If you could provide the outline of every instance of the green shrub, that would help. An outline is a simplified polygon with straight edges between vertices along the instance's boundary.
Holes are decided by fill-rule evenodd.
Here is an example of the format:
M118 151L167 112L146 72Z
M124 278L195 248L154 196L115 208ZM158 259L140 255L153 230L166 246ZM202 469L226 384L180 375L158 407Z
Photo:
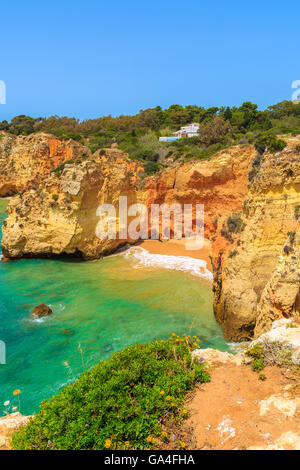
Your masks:
M259 359L254 359L252 366L253 370L258 372L263 370L265 367L264 359L262 358L257 358Z
M296 236L296 232L288 232L288 234L287 234L289 238L291 246L292 245L294 245Z
M294 210L294 214L297 221L298 220L300 216L300 205L296 205Z
M272 153L281 151L286 147L286 143L284 140L277 138L275 135L268 133L259 136L255 141L255 149L261 154L262 154L267 150Z
M262 371L265 367L264 355L263 350L263 346L259 344L256 345L247 350L246 354L253 359L252 366L253 370L258 372Z
M228 256L228 258L232 258L238 254L238 251L236 250L234 250L230 252Z
M41 404L40 412L31 419L26 427L14 434L12 438L13 449L111 449L140 449L151 448L156 436L161 436L161 425L163 420L169 420L180 415L180 405L185 398L187 391L193 388L197 382L206 382L210 380L202 365L192 361L190 351L198 345L187 337L180 338L175 335L167 341L157 341L144 345L137 344L113 355L110 359L83 373L77 381L61 390L59 394Z
M59 200L58 199L58 194L52 194L52 199L55 201Z
M245 225L239 213L235 213L233 214L227 218L227 227L229 232L232 233L239 233L244 230Z

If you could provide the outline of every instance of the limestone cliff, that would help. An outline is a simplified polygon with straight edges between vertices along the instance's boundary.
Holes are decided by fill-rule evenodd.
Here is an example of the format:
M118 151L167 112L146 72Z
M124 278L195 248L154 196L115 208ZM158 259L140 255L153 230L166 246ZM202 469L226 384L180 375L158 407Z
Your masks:
M249 339L253 334L258 335L269 329L274 320L299 314L300 265L299 260L299 226L298 221L300 205L300 162L299 155L295 147L298 142L291 139L283 152L275 154L266 153L262 156L257 155L253 161L250 173L249 191L243 206L242 218L246 225L243 231L234 237L230 250L215 254L214 263L215 275L214 284L215 298L214 307L217 319L221 324L228 339L239 341Z
M96 152L92 157L80 163L66 164L61 175L53 174L43 181L43 185L36 190L32 189L12 199L8 207L8 219L4 222L3 229L2 250L5 257L12 258L47 256L63 254L77 254L86 259L97 258L113 251L126 240L115 239L100 240L96 235L96 229L99 219L96 214L97 207L104 203L110 203L117 207L119 195L127 195L129 205L136 202L136 185L142 168L135 162L130 161L119 150L109 150Z
M0 197L7 196L23 191L31 187L39 185L45 176L65 162L79 158L85 158L91 155L90 150L86 147L73 141L63 141L51 135L40 133L27 136L16 136L5 133L1 133L0 138Z
M214 237L218 217L222 218L234 211L240 210L247 190L247 177L249 161L253 155L253 148L238 146L220 153L208 161L191 162L168 169L156 177L144 178L143 169L139 163L129 160L127 156L117 149L107 149L98 152L81 163L66 164L61 176L53 174L43 181L43 185L37 189L32 189L13 199L8 208L8 217L3 226L2 250L6 258L49 256L56 254L77 254L87 259L99 257L113 251L127 240L99 240L96 235L96 228L99 218L96 214L97 208L100 204L111 203L118 208L118 198L122 195L127 196L129 205L136 202L148 205L152 203L167 203L171 204L175 202L192 204L201 203L205 204L205 230L207 236Z
M240 212L247 190L247 176L249 169L249 163L254 155L253 146L237 146L220 152L209 160L188 162L165 170L159 177L147 178L143 190L139 192L139 200L149 205L166 203L170 205L174 203L187 204L204 204L205 218L205 236L210 239L215 238L217 227L221 227L223 219L233 212Z

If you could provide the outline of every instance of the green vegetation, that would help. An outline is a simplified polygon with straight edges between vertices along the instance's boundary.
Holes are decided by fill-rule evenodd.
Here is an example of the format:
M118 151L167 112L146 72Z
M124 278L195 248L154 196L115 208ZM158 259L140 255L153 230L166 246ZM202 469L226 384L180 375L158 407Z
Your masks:
M160 161L167 156L173 159L199 159L208 158L218 151L234 144L241 144L254 143L258 151L262 153L267 149L272 152L281 151L284 147L284 142L275 136L282 134L300 135L300 104L295 104L289 101L283 101L262 111L257 109L257 105L250 102L244 102L240 107L211 107L207 109L203 107L195 105L182 106L175 104L164 110L160 106L143 110L133 116L123 115L116 117L108 116L82 121L73 118L53 116L46 118L40 117L36 119L28 116L22 115L13 118L10 122L4 121L0 122L0 130L6 131L16 135L28 135L32 133L41 131L53 134L62 139L73 139L86 145L94 152L99 149L109 147L114 143L118 143L119 148L129 153L130 157L146 163L146 172L150 174L158 171L161 166ZM196 122L200 125L198 137L184 138L174 142L158 142L159 137L169 135L181 127L192 122Z
M232 258L238 254L238 251L236 250L234 250L230 252L228 256L228 258Z
M134 345L114 354L110 359L83 373L77 381L66 387L56 396L41 404L41 411L32 418L27 426L13 435L12 444L14 449L142 449L155 447L155 440L167 438L162 430L162 424L167 421L183 419L187 415L187 410L181 408L187 392L193 388L197 382L208 382L210 378L202 365L192 361L191 350L198 347L198 339L184 336L180 338L174 334L168 341L157 341L144 345Z
M253 359L252 365L252 369L257 372L261 371L265 368L266 364L265 363L263 349L262 345L258 344L254 346L247 350L247 355Z
M239 233L244 230L245 225L241 217L240 213L235 213L233 214L227 218L227 227L229 232L232 233Z
M274 153L275 152L279 152L283 150L285 148L286 144L282 139L278 139L275 135L269 132L268 132L259 136L255 141L255 147L258 152L258 153L262 154L267 150Z
M294 245L296 236L296 232L288 232L288 234L287 234L289 238L290 244L293 245Z

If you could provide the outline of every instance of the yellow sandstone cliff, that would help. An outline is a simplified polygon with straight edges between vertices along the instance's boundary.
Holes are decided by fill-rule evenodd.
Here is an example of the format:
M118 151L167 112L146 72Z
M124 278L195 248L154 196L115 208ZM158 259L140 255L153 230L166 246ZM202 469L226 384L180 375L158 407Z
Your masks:
M63 141L53 136L44 133L32 134L28 136L16 136L1 132L0 137L0 197L8 196L32 187L38 186L47 175L65 162L79 158L88 158L91 154L90 150L82 145L71 140L67 141Z
M20 195L13 198L8 207L8 218L3 225L2 251L6 258L36 257L64 254L74 254L79 255L86 259L97 258L114 251L127 240L112 239L100 240L96 235L96 228L100 218L96 214L97 209L100 204L109 203L118 208L118 196L127 195L129 205L136 202L136 185L142 168L135 162L130 161L118 150L109 149L105 151L98 151L92 157L78 164L66 164L61 175L52 174L43 181L43 185L36 190L31 189Z
M259 335L270 328L274 320L299 314L300 265L299 260L299 226L298 222L300 206L300 160L296 148L297 142L290 139L285 150L274 155L267 153L254 159L250 173L249 191L243 206L242 220L246 225L228 251L215 254L214 263L215 278L214 283L215 298L214 307L217 320L221 323L226 337L231 340L241 341L249 339L254 334Z

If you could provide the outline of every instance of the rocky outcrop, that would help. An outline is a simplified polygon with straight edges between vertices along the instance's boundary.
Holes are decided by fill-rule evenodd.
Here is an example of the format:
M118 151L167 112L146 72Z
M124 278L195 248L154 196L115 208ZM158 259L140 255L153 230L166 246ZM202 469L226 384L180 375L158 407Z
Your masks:
M221 324L227 339L238 341L247 340L255 334L257 336L270 328L274 320L299 314L300 267L299 262L299 226L298 222L300 206L300 159L295 146L297 142L288 141L287 149L277 154L265 154L254 159L250 173L249 191L243 206L242 220L245 226L240 233L234 235L230 247L223 251L216 251L213 262L215 275L214 282L215 299L214 306L217 319Z
M25 190L31 187L35 187L41 183L44 177L64 163L71 160L88 158L92 154L88 148L71 140L67 141L63 141L51 135L43 133L34 134L27 136L16 136L1 132L0 137L0 197L8 196Z
M57 254L77 254L86 259L97 258L110 253L126 242L133 242L129 239L114 239L100 240L96 235L96 229L99 219L96 208L101 204L108 203L113 204L118 210L119 196L127 196L128 206L134 203L143 203L149 207L153 202L159 204L166 203L171 204L175 202L192 204L201 203L205 204L205 229L207 237L215 234L218 217L223 218L233 211L240 210L247 190L247 177L249 161L253 155L253 150L250 146L234 148L220 153L209 161L191 162L168 169L156 177L144 178L143 168L139 163L128 159L127 155L116 149L108 149L99 151L91 157L80 163L66 164L61 175L53 174L43 182L43 187L28 191L12 200L8 208L8 217L3 226L2 250L6 258L49 256ZM116 222L118 227L120 221L116 212Z
M11 436L15 432L19 429L27 424L30 418L29 416L24 416L17 412L8 415L4 417L0 418L0 450L11 450L10 442Z
M31 314L31 317L34 318L40 318L51 315L53 312L50 307L49 307L43 303L34 308Z
M158 177L147 178L143 190L139 195L140 201L149 204L175 203L186 204L204 204L205 216L205 236L210 239L215 238L217 227L221 227L224 220L230 213L240 211L247 192L247 177L249 169L249 164L255 153L253 146L237 146L220 152L209 160L188 162L166 170Z
M72 254L79 255L86 259L98 258L115 250L121 245L130 240L119 239L117 234L117 239L99 239L96 234L96 230L99 220L97 209L99 205L108 203L117 208L119 196L124 195L128 197L128 204L133 204L137 199L137 185L140 174L143 170L138 163L130 161L120 150L109 149L104 151L98 151L90 158L80 163L66 164L61 175L53 174L43 181L43 186L35 190L31 189L19 196L13 198L8 207L8 219L4 222L3 229L2 250L5 258L37 257L50 256L64 254Z

